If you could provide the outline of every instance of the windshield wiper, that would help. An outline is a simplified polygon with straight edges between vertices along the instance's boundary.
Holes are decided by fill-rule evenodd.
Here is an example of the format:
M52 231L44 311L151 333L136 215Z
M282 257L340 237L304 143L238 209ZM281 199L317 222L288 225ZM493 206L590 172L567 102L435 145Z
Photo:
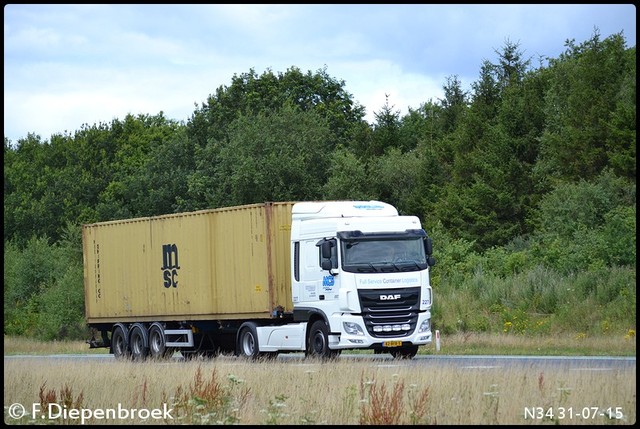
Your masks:
M401 269L393 262L384 262L381 267L380 270L382 272L388 272L401 271Z
M421 269L420 265L416 262L412 260L406 260L408 261L404 261L400 264L402 268L401 267L400 271L413 271L415 267L415 269L419 270Z
M357 271L360 272L376 272L378 271L373 264L369 263L365 264L354 264L353 266L356 267ZM367 266L365 267L364 265L365 265Z

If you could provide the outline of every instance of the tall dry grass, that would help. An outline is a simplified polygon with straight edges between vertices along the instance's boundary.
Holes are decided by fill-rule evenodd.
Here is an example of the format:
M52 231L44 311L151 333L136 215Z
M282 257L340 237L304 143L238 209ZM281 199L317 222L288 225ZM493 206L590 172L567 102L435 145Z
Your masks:
M503 334L470 332L441 336L441 352L445 354L468 354L472 355L483 354L534 355L557 356L636 356L636 336L634 330L630 330L623 335L587 335L583 333L570 333L551 335L531 335ZM435 344L421 348L428 352L434 352Z
M636 419L636 367L617 371L574 371L551 366L542 368L524 367L486 369L422 365L414 361L358 359L340 359L328 362L299 359L250 362L237 358L224 356L211 360L199 361L131 362L90 358L83 360L62 358L46 360L42 358L4 359L4 398L6 423L31 423L33 415L14 420L8 414L10 404L18 403L31 410L34 403L46 410L49 403L67 404L69 409L170 409L170 419L93 419L84 422L96 424L199 424L203 423L246 424L495 424L499 425L552 423L567 424L634 424ZM574 414L592 406L602 410L618 406L624 415L623 419L569 417L569 409ZM554 419L525 418L525 409L534 409L556 414ZM55 423L77 423L79 419L59 418ZM560 420L559 415L563 409L566 415Z
M91 353L97 353L99 354L108 352L108 349L89 349L89 345L83 341L68 340L56 341L44 341L26 337L14 336L6 336L5 334L3 347L4 351L4 355L19 354L35 355L44 354L68 354Z

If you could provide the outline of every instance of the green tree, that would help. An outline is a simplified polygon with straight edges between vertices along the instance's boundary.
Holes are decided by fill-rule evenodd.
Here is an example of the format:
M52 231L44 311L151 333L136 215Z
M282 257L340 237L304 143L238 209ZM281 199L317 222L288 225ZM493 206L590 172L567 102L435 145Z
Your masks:
M36 319L36 337L46 340L77 339L86 339L87 330L84 315L84 276L82 256L82 231L80 226L68 223L65 227L60 242L52 248L52 252L55 256L56 268L54 278L45 287L38 296L38 313Z
M313 73L309 70L305 75L299 68L292 66L284 72L275 73L269 69L259 76L252 67L248 72L233 76L230 86L220 86L194 113L187 125L190 138L200 147L205 147L209 140L221 141L228 137L229 127L241 115L252 116L262 112L275 112L287 103L295 105L302 111L314 111L326 120L331 131L329 143L332 149L339 144L345 145L350 142L353 136L358 134L353 127L358 127L364 117L364 107L353 101L353 96L344 89L345 83L329 76L325 68Z
M371 141L365 155L368 158L377 157L382 155L391 148L400 148L404 145L400 138L400 130L401 126L400 115L400 111L396 110L394 111L392 106L389 105L388 94L384 105L379 112L374 112L375 122L373 125L373 131Z
M627 50L625 41L621 34L615 34L601 41L597 29L591 39L578 45L572 40L566 42L567 49L559 58L550 60L550 87L546 97L546 127L541 139L541 156L537 166L537 173L540 178L551 177L570 180L594 178L607 167L615 168L618 174L635 179L636 120L635 115L635 70L636 66L635 49Z
M472 85L474 92L469 109L463 109L464 98L455 90L455 81L451 94L458 94L457 105L460 113L458 126L448 126L454 130L443 142L445 150L441 156L449 168L448 173L450 180L444 183L437 205L433 208L446 227L451 229L454 236L473 242L480 250L507 243L516 236L526 232L526 216L528 211L531 186L528 173L535 151L530 146L535 140L536 130L525 130L528 122L514 123L520 119L518 105L524 92L529 62L523 60L517 44L507 43L500 52L497 65L485 60L482 67L480 79Z
M96 207L99 195L112 178L112 166L116 150L109 136L107 125L101 124L91 127L85 126L73 136L56 134L52 135L50 141L43 141L39 136L31 134L17 142L16 146L7 147L5 139L5 157L4 161L5 173L5 240L16 240L19 245L24 246L27 240L33 236L49 236L54 243L59 239L66 222L89 222L97 220Z
M403 154L400 149L392 147L387 149L384 155L375 158L370 161L368 172L369 177L368 182L373 188L378 199L389 203L397 207L400 212L406 214L418 214L422 212L424 194L421 192L426 186L422 181L422 160L418 151L411 151Z
M5 241L4 248L4 325L5 333L16 335L31 334L36 324L36 320L39 309L39 295L56 279L56 270L60 269L53 247L46 237L41 238L31 237L23 248L15 243Z
M323 199L334 200L368 200L373 199L376 194L369 184L367 178L367 171L366 164L359 160L352 152L341 146L339 146L334 152L329 161L329 176L326 183L323 186Z
M168 136L162 144L155 145L150 149L148 160L135 178L138 190L135 202L138 212L144 215L172 213L194 210L193 202L188 198L188 177L196 170L195 145L188 137L184 126L180 126L174 133Z
M114 119L111 124L110 139L116 148L111 166L112 173L109 182L100 193L96 209L98 216L101 220L108 220L172 213L172 201L157 198L165 195L166 189L161 189L160 185L167 185L167 180L153 173L156 169L151 162L162 162L157 157L167 143L173 139L182 125L172 120L168 120L161 112L156 116L144 115L127 115L124 120ZM160 173L164 176L173 172L169 171ZM180 161L189 164L189 158ZM174 185L168 190L175 190ZM174 195L169 200L175 200Z
M492 142L490 144L481 144L482 149L477 149L467 156L456 160L454 181L444 184L439 202L434 208L436 215L456 237L475 243L477 250L483 250L495 245L504 245L515 236L523 233L524 216L522 203L517 188L519 181L520 165L513 155L509 139L499 127L493 126L485 132L482 143ZM461 178L456 171L462 171Z
M416 109L409 107L408 112L401 120L399 132L401 144L401 149L405 152L418 148L421 142L425 142L433 147L435 142L441 140L445 132L442 125L443 121L443 108L436 102L431 101L423 103Z
M444 93L444 98L440 100L441 109L442 109L441 115L442 129L444 133L449 133L455 130L455 129L460 123L465 111L468 106L468 93L462 89L461 83L457 75L446 77L446 83L443 87Z
M296 106L288 104L273 114L242 115L230 125L228 142L211 140L198 155L197 170L190 179L190 191L201 192L203 199L208 207L218 207L270 201L290 201L320 198L323 186L329 175L329 161L332 151L328 144L330 133L326 120L314 111L302 111Z
M559 183L554 190L543 197L535 214L534 222L536 227L535 234L539 257L544 260L551 266L564 272L580 271L593 267L635 264L636 257L635 242L635 208L636 204L635 184L627 179L615 175L612 170L605 170L592 181L564 182Z

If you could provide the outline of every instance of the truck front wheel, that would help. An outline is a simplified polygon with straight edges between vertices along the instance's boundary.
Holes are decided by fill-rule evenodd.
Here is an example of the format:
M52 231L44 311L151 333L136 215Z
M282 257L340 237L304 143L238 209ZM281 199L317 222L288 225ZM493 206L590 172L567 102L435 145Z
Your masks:
M255 359L261 358L270 360L274 359L278 356L278 352L259 352L259 343L256 324L252 322L245 322L240 328L238 332L236 348L236 355L241 357Z
M336 357L340 354L339 350L335 351L330 349L329 347L328 328L325 322L321 320L317 320L312 325L309 331L307 340L306 355L308 357L316 357L324 359L328 359Z

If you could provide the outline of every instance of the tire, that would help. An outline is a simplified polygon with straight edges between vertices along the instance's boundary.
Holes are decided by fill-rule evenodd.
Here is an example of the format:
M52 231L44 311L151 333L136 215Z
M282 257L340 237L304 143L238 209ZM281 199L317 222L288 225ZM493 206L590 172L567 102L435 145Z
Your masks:
M321 320L318 320L313 323L309 331L307 340L306 355L308 357L314 358L329 359L337 357L341 352L329 349L328 328L325 322Z
M112 353L116 359L125 359L130 357L129 348L125 331L123 327L117 324L112 331L111 342Z
M129 349L133 360L143 361L149 356L148 335L146 328L142 324L136 323L131 328L129 334Z
M390 354L396 359L412 359L417 354L419 346L413 345L412 346L408 346L400 348L390 351Z
M166 347L166 338L163 329L160 324L154 322L149 329L149 336L148 340L149 348L149 354L152 359L156 359L161 360L168 359L173 353L173 349Z
M240 328L238 332L236 351L236 355L241 357L253 359L260 357L257 329L255 323L244 323Z

